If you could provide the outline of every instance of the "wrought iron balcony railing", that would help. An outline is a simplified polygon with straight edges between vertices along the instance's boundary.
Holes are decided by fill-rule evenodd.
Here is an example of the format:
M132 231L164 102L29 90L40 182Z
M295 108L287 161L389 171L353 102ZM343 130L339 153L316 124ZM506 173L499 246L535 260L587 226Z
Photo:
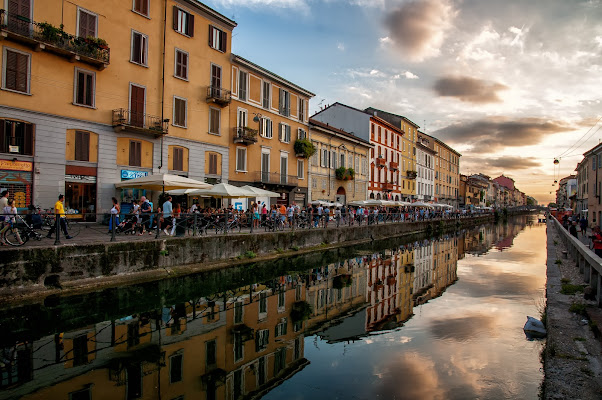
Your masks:
M247 127L235 127L234 130L235 134L234 135L234 143L240 143L246 145L256 143L258 139L257 138L258 131L254 129Z
M231 101L231 91L226 89L214 86L208 86L207 89L207 94L206 101L209 103L214 103L222 107L227 106Z
M162 120L160 117L121 108L112 111L112 124L115 129L133 132L146 133L152 134L156 137L168 133L169 118Z
M3 37L19 42L34 46L37 50L45 50L75 60L93 65L100 69L104 69L110 63L110 49L104 40L97 38L84 38L75 36L67 33L60 28L57 28L46 22L35 22L24 16L13 14L9 14L3 8L0 12L0 32Z
M292 186L294 187L298 185L298 178L297 176L282 174L278 172L256 172L254 181L258 183L262 183L269 184L287 186Z

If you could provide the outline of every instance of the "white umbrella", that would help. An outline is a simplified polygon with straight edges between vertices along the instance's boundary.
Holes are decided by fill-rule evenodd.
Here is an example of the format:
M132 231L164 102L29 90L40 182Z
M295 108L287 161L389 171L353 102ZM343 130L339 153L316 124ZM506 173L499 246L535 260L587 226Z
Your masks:
M434 207L430 204L422 202L414 202L416 203L411 203L411 206L416 207L421 207L432 208Z
M354 206L365 206L367 201L365 200L357 200L349 203L349 205Z
M176 189L172 190L167 190L169 191L165 192L171 195L196 195L199 190L200 189ZM201 196L204 197L208 197L206 196Z
M243 198L256 197L257 194L249 190L239 187L225 183L215 184L211 189L201 189L188 194L194 194L205 195L213 197L222 198Z
M274 198L276 197L280 197L280 194L275 192L270 191L252 186L248 185L247 185L240 187L243 189L247 190L256 194L255 198L256 197L270 197Z
M166 174L160 174L156 175L150 175L125 181L115 184L115 188L131 188L153 190L161 191L179 189L207 189L213 187L210 184L176 175Z

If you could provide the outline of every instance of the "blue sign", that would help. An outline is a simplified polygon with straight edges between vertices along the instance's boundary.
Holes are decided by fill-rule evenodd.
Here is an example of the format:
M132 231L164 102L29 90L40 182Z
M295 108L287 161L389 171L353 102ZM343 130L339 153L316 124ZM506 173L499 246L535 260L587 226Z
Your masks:
M243 203L241 202L235 202L234 205L234 209L242 211L243 209Z
M148 176L150 172L144 171L123 170L121 170L121 178L122 180L126 180L138 178Z

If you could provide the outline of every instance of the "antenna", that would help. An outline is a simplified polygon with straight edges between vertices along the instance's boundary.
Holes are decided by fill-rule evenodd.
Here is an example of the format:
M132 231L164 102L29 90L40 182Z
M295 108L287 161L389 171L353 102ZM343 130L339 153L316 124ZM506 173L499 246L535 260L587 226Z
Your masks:
M321 100L318 105L319 108L322 109L322 103L323 103L325 99L321 99Z

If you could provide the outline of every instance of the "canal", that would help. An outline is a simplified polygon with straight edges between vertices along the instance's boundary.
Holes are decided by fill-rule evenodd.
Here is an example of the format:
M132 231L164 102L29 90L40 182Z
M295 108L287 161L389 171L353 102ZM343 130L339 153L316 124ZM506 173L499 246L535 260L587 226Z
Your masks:
M428 238L392 239L262 263L253 263L228 269L68 297L52 296L39 303L18 305L0 311L0 398L92 400L97 399L227 399L250 398L281 399L497 399L536 398L543 376L539 356L542 342L526 340L522 330L527 314L538 317L544 300L545 268L545 224L537 224L535 217L516 217L505 223L487 225L450 235Z

